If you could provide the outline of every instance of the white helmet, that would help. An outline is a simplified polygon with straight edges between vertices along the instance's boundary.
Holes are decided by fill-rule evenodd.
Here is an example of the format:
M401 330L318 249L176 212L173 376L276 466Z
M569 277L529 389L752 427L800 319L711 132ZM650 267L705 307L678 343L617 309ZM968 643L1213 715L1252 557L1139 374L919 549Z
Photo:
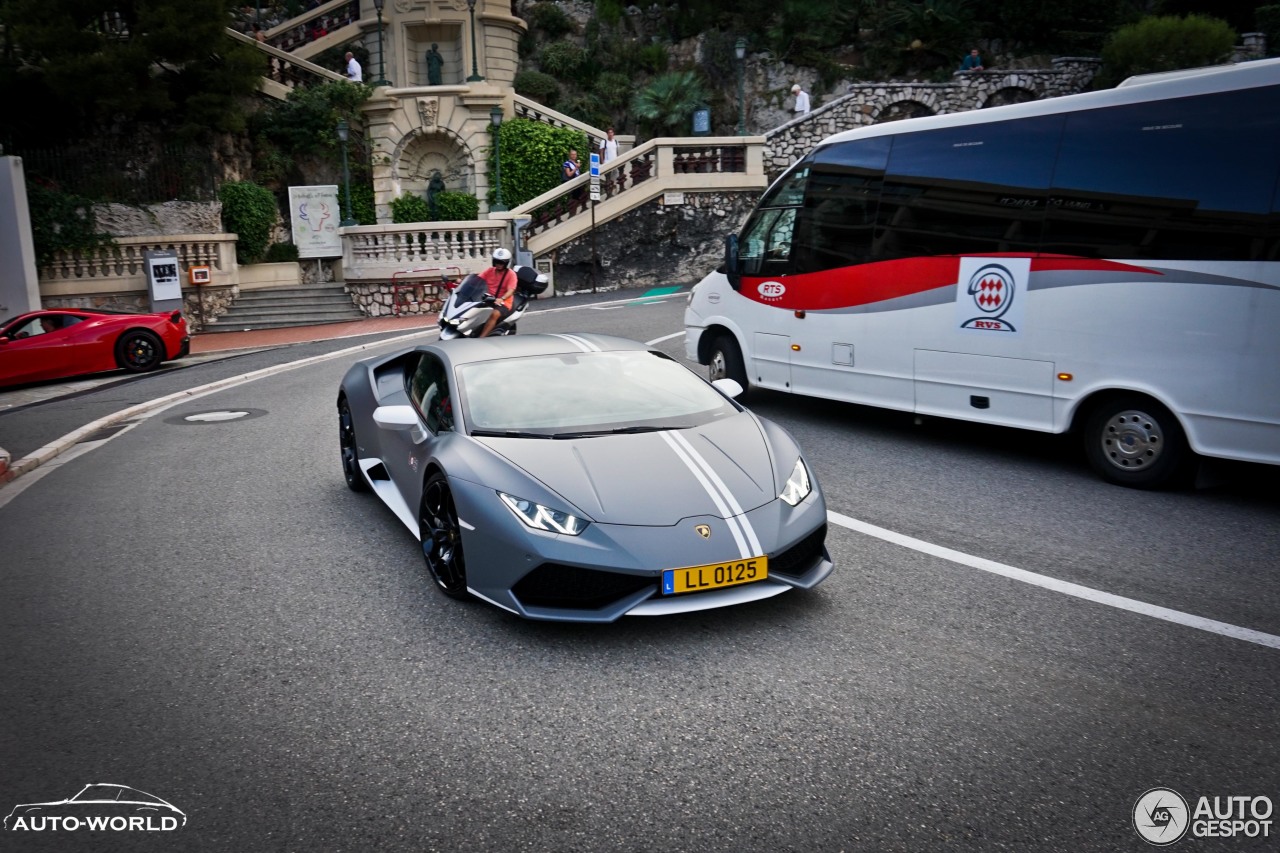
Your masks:
M512 258L511 252L505 248L499 247L492 252L492 260L494 264L502 263L505 264L509 264Z

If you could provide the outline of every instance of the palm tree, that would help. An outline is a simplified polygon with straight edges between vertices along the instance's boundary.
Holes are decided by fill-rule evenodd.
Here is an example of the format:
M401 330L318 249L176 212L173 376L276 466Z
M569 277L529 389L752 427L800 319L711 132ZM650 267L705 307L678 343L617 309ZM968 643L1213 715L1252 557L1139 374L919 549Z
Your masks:
M688 129L693 111L708 100L707 90L697 73L693 71L667 73L656 78L650 85L635 94L632 104L632 110L638 121L645 125L652 135L681 135L681 129Z

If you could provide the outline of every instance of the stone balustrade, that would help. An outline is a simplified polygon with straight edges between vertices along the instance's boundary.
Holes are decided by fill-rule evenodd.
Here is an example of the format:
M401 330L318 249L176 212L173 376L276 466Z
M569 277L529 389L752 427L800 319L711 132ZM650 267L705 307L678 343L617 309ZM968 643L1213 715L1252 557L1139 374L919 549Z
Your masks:
M1092 58L1067 58L1054 59L1051 69L995 70L956 72L949 83L878 83L854 84L846 94L768 132L767 171L775 178L827 137L836 133L890 120L965 111L1003 104L1050 98L1084 91L1098 71L1100 60Z

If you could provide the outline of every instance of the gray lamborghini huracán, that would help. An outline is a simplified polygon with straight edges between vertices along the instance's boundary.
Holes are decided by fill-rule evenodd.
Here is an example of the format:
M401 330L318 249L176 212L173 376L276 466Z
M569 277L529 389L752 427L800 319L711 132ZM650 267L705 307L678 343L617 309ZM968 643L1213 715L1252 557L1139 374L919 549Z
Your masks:
M749 412L731 398L740 389L729 379L712 385L662 352L628 340L586 333L450 340L358 362L345 375L337 398L342 468L350 489L374 492L418 538L429 572L443 593L456 598L477 597L526 618L607 623L623 615L654 615L700 610L759 600L796 588L810 589L828 576L834 567L825 547L826 511L821 489L791 436L779 426Z

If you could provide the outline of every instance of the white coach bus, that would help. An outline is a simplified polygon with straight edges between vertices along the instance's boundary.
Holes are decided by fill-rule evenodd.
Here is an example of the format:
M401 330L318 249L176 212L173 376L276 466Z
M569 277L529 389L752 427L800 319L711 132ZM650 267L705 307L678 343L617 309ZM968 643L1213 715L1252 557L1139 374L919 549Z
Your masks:
M685 316L687 352L717 377L731 377L739 384L918 413L1057 433L1079 431L1092 466L1111 483L1152 489L1184 481L1198 455L1278 465L1280 457L1280 59L1133 79L1114 89L995 108L876 125L830 136L772 184L738 235L727 237L725 265L694 287Z

